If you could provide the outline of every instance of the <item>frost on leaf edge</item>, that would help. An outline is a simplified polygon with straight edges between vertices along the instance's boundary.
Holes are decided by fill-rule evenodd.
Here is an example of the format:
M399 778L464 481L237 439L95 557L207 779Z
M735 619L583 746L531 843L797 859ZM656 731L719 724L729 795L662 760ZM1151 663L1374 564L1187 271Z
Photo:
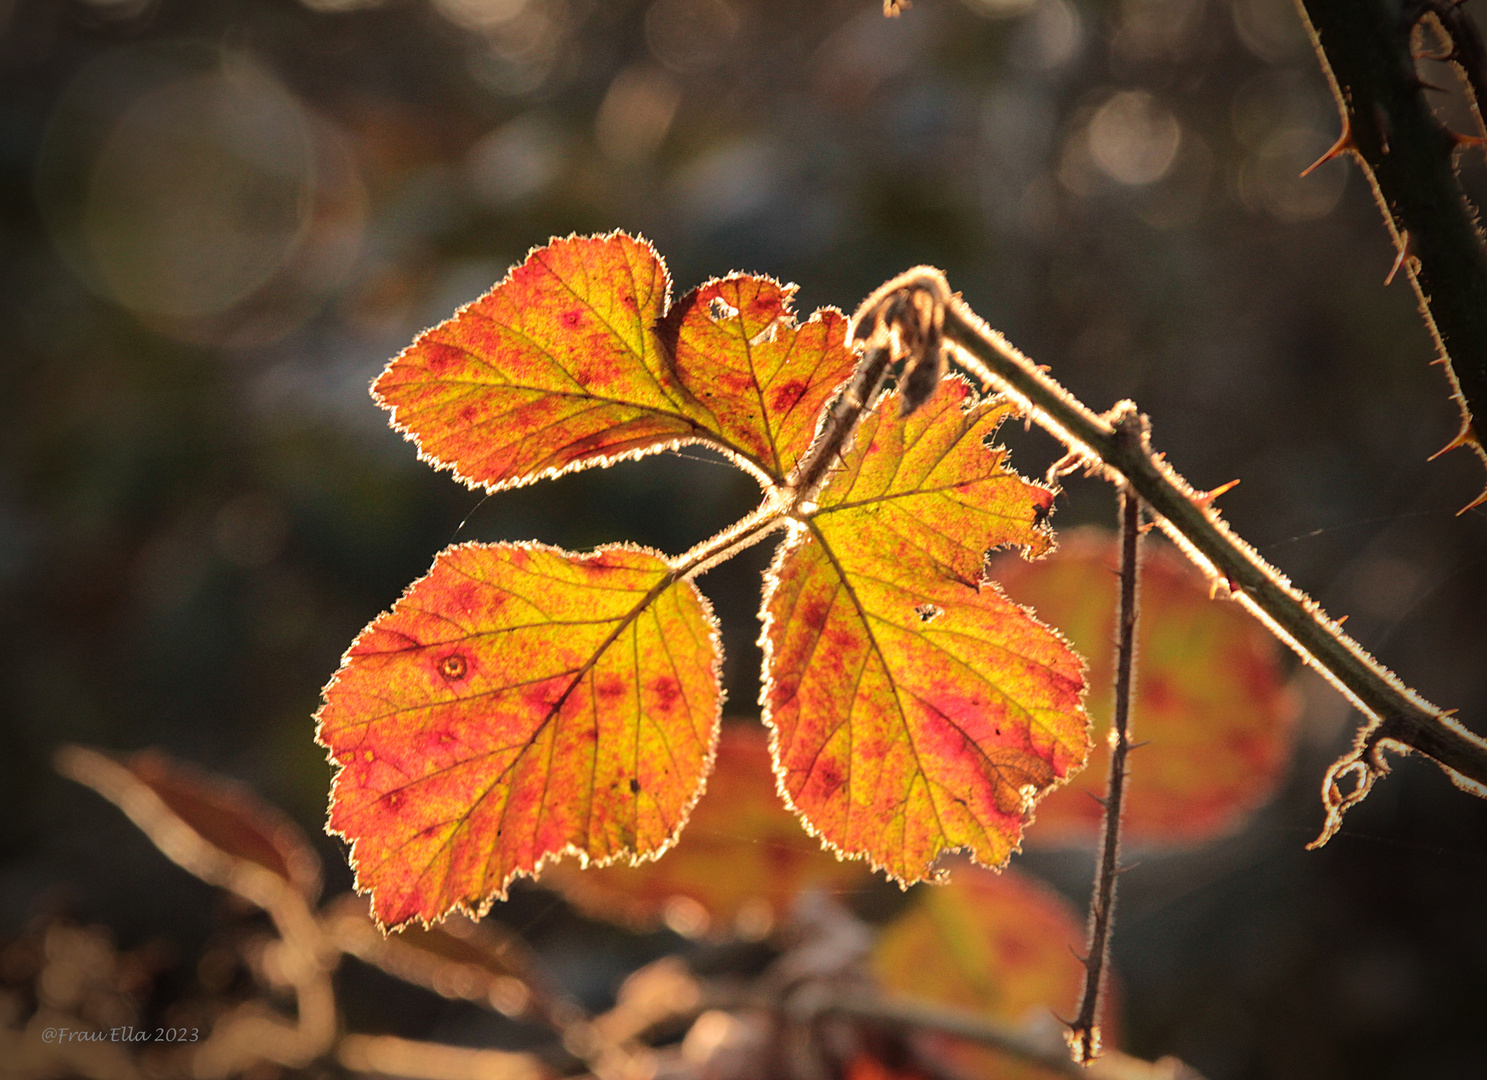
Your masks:
M996 551L1014 551L1029 562L1041 561L1058 549L1057 537L1049 521L1054 506L1051 499L1049 515L1032 527L1046 540L1046 547L1034 554L1029 544L1003 544L983 552L983 573L974 590L991 588L996 595L1023 613L1032 624L1054 637L1079 663L1081 682L1078 693L1078 711L1084 718L1085 760L1062 777L1057 777L1028 801L1017 837L1000 864L985 864L965 845L943 849L918 877L904 878L878 862L868 850L846 851L829 838L794 802L788 791L779 752L780 732L771 715L768 695L774 680L774 647L769 635L775 621L770 606L780 582L780 570L791 551L814 538L806 535L806 525L794 525L777 548L765 573L759 613L760 633L756 641L762 652L759 696L760 719L768 731L768 742L777 795L809 834L840 861L862 861L904 890L922 881L937 885L948 880L950 870L942 864L954 857L965 857L970 864L998 874L1008 866L1013 855L1022 854L1025 834L1036 819L1036 807L1046 797L1084 773L1093 744L1094 721L1086 709L1090 663L1060 630L1042 621L1033 609L1010 598L996 581L986 575L986 565ZM1008 418L1026 414L1015 398L1004 394L984 395L957 373L944 377L965 383L970 392L959 406L964 414L982 405L1005 405L1007 411L982 445L1001 468L1009 456L1008 447L989 442ZM895 389L881 394L872 411L886 417L897 415L889 406L898 393ZM1032 487L1057 496L1057 487L1024 478L1009 467L1004 471ZM804 516L809 520L832 509L824 506ZM843 459L852 451L857 431L852 441L840 451ZM947 579L967 589L964 582Z
M800 286L767 275L739 272L712 277L673 300L671 294L674 283L664 258L647 238L617 228L605 234L568 234L531 247L523 259L510 265L502 278L479 296L459 306L453 314L419 333L410 344L386 362L368 390L375 404L389 414L388 425L416 447L417 458L437 471L448 472L463 486L492 494L527 486L587 469L604 468L697 444L715 450L751 476L768 492L787 482L789 477L774 477L766 466L713 432L698 428L694 420L681 414L670 414L694 428L692 434L610 454L602 454L494 482L481 481L465 475L456 461L443 459L426 450L417 432L398 419L399 407L385 399L378 387L382 380L403 358L415 353L430 332L459 319L470 309L510 282L514 274L537 254L561 242L629 240L654 258L661 274L662 300L660 315L648 329L668 367L674 372L676 360L664 343L660 331L669 316L684 301L704 289L733 280L748 279L770 284L781 292L783 312L780 320L787 329L797 330L835 314L849 328L850 319L832 304L818 308L802 323L791 306ZM811 442L800 452L802 461L821 434L831 402L851 376L833 387L816 422ZM678 379L677 388L688 397L695 397Z
M437 569L440 559L458 550L504 548L543 552L581 561L619 550L652 556L669 566L673 561L657 549L629 541L602 545L587 552L576 552L538 541L494 542L469 541L447 546L436 554L429 570L408 584L394 603L367 622L343 652L338 667L321 691L322 702L311 718L315 721L315 742L327 751L326 759L332 770L324 833L347 844L347 863L353 873L353 893L368 898L369 916L384 937L416 924L428 930L455 913L479 922L497 903L506 901L511 885L522 876L538 880L547 866L574 855L581 869L614 865L629 857L626 865L635 866L660 858L677 843L698 802L704 796L715 765L727 690L723 682L723 655L719 621L708 598L690 578L674 577L669 587L680 585L688 587L700 605L712 652L711 670L718 687L717 706L696 792L687 800L669 837L653 851L646 853L618 851L608 858L593 858L572 843L541 856L531 870L517 869L509 872L493 891L473 904L462 898L430 920L416 913L398 923L385 924L377 912L374 891L362 883L357 847L360 840L330 826L330 810L335 804L340 776L345 767L335 759L333 750L322 737L323 714L329 703L329 696L362 639Z

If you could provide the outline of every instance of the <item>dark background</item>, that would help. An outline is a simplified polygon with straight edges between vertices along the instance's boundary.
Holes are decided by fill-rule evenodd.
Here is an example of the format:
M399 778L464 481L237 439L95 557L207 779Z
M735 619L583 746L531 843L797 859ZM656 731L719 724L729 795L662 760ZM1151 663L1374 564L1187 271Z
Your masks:
M1407 283L1382 284L1394 254L1365 183L1343 161L1295 178L1336 136L1336 108L1288 0L926 0L887 22L873 0L0 0L0 711L0 939L50 909L111 926L123 945L164 937L188 958L220 917L209 892L156 854L114 809L51 772L51 750L67 740L122 750L152 746L246 781L318 835L330 776L310 718L344 647L451 539L537 539L575 549L628 538L677 553L752 507L754 482L699 453L671 454L484 499L419 463L365 392L384 360L553 235L626 228L653 239L681 289L737 268L800 282L799 309L854 304L882 279L919 262L939 265L979 312L1097 409L1129 395L1152 416L1156 443L1199 488L1243 479L1221 504L1231 523L1415 687L1479 728L1487 703L1487 513L1455 514L1482 489L1482 467L1464 451L1425 464L1458 425ZM1357 720L1319 680L1305 675L1293 777L1242 832L1197 851L1152 855L1125 879L1115 953L1130 1051L1180 1055L1211 1077L1459 1077L1479 1074L1487 985L1487 809L1422 762L1405 760L1321 853L1302 851L1321 823L1316 784ZM600 1004L624 966L669 940L622 941L526 889L500 917L531 934L573 988ZM770 552L759 549L702 579L724 622L733 709L755 708L758 575ZM359 1029L499 1043L499 1026L410 991L351 989L346 1002ZM1110 490L1073 478L1054 525L1112 519ZM1022 861L1083 904L1089 857L1041 854ZM1036 475L1057 455L1047 437L1008 431L1015 466ZM342 858L324 841L334 886L348 883ZM1485 174L1477 153L1462 168L1475 190Z

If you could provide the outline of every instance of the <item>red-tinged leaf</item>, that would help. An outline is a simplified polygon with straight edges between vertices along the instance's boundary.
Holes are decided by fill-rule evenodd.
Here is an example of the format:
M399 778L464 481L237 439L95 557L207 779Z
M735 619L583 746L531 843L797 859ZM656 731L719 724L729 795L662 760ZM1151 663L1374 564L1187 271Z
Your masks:
M796 324L789 308L795 289L766 278L737 275L708 283L677 301L657 331L676 361L676 370L706 409L705 425L776 481L788 475L813 439L820 415L832 394L852 374L858 358L845 347L846 317L834 309L821 309L804 324Z
M329 828L352 842L359 891L371 892L375 917L386 926L437 919L456 907L479 914L520 874L534 874L544 861L569 853L594 862L655 857L672 843L700 792L711 763L721 702L715 625L706 602L691 583L677 580L661 556L634 548L606 548L585 557L535 545L466 544L441 552L430 572L358 636L326 691L317 736L340 768L333 789Z
M1089 749L1080 660L1058 637L990 585L978 586L985 549L1002 544L1042 552L1050 541L1040 525L1053 496L1003 468L1003 452L984 446L1010 408L1004 401L974 401L964 381L946 380L930 403L905 420L891 399L861 425L856 443L819 499L818 508L777 555L764 600L766 679L762 697L782 788L812 830L847 856L863 855L903 883L924 879L943 852L964 848L985 865L1000 865L1016 847L1022 826L1039 795L1081 767Z
M910 998L982 1014L1016 1025L1073 1013L1085 973L1075 951L1084 948L1082 922L1065 901L1032 880L1009 869L997 874L969 866L958 866L946 884L920 890L912 906L883 930L872 958L875 973L888 990ZM969 1075L1012 1079L1050 1076L1047 1071L959 1041L944 1040L936 1048ZM1113 1025L1107 1021L1107 1042Z
M223 859L252 863L291 884L306 900L315 900L320 890L320 862L305 836L291 820L236 781L206 773L151 749L119 759L82 747L67 747L58 753L58 766L67 776L90 787L120 807L168 855L190 871L216 884L224 884Z
M710 283L667 312L669 280L664 264L648 243L617 232L605 237L570 237L536 249L495 288L444 323L424 333L381 374L373 390L379 402L393 411L393 425L415 439L424 455L468 482L494 490L695 441L716 446L765 477L781 479L809 443L826 396L850 374L856 359L844 346L844 317L830 310L797 327L789 310L790 291L769 280L741 277Z
M757 934L767 930L804 888L848 889L861 884L867 872L860 864L841 861L826 851L781 804L771 769L766 731L755 724L730 723L724 726L711 779L675 849L663 859L638 866L582 870L567 862L545 870L541 883L555 887L580 908L593 915L648 929L666 922L683 931L736 930Z
M1122 834L1130 841L1157 844L1198 842L1228 830L1273 792L1289 757L1294 701L1286 689L1275 639L1236 605L1213 602L1201 575L1167 544L1155 541L1144 545L1138 642L1139 663L1132 722L1133 739L1143 746L1131 755ZM1091 711L1103 736L1111 721L1118 554L1113 537L1098 529L1066 534L1060 550L1038 563L998 557L989 572L1017 600L1032 605L1041 617L1060 627L1091 661ZM1040 804L1029 841L1050 844L1088 841L1096 836L1103 810L1089 794L1104 795L1110 754L1106 740L1100 736L1086 772Z

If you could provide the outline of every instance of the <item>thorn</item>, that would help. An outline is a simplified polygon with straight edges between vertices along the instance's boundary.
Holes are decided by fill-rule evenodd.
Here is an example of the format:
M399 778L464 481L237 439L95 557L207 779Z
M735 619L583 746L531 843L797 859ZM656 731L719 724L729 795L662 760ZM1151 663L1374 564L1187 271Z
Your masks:
M1094 794L1094 792L1085 789L1087 795L1096 803L1103 808L1108 808L1108 804L1107 799Z
M1453 144L1453 148L1468 147L1479 147L1487 144L1487 139L1481 136L1464 134L1450 129L1446 129L1446 135Z
M1476 434L1469 423L1463 423L1462 427L1450 442L1428 458L1427 461L1433 461L1450 451L1457 449L1463 446L1474 446L1480 449L1481 444Z
M1483 489L1485 490L1475 499L1457 512L1457 517L1487 503L1487 489Z
M1127 751L1129 752L1145 748L1152 745L1153 740L1145 740L1135 743L1129 743L1127 746Z
M1114 873L1119 876L1123 875L1130 871L1135 869L1142 865L1142 860L1137 861L1120 867Z
M1242 591L1239 585L1235 582L1233 578L1226 573L1225 576L1225 582L1228 588L1230 596L1238 596Z
M1342 132L1332 146L1318 159L1300 173L1300 177L1305 177L1320 166L1344 153L1355 149L1351 135L1351 128L1349 120L1344 115Z
M1345 624L1350 616L1345 614L1334 619L1335 625L1340 628Z
M1235 479L1205 493L1199 493L1194 496L1194 502L1201 507L1208 508L1219 497L1231 490L1240 483L1240 479Z
M1072 944L1068 944L1068 948L1070 952L1080 964L1087 967L1089 962L1089 957L1086 955L1082 955L1076 950ZM1062 1021L1067 1025L1070 1021Z
M1138 526L1138 533L1144 535L1150 532L1155 526L1155 521L1147 521Z
M1443 709L1437 714L1441 717L1449 717L1459 713L1459 708Z
M1410 239L1408 230L1401 230L1400 235L1401 244L1395 259L1384 281L1384 286L1387 287L1391 284L1410 251Z

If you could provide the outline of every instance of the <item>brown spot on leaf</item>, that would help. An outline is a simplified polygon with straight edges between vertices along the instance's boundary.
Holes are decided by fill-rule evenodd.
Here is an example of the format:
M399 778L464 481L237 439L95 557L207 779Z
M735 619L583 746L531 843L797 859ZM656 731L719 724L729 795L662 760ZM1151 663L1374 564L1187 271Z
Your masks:
M453 681L461 679L467 674L468 666L465 657L457 652L444 657L439 666L440 672L445 678Z

